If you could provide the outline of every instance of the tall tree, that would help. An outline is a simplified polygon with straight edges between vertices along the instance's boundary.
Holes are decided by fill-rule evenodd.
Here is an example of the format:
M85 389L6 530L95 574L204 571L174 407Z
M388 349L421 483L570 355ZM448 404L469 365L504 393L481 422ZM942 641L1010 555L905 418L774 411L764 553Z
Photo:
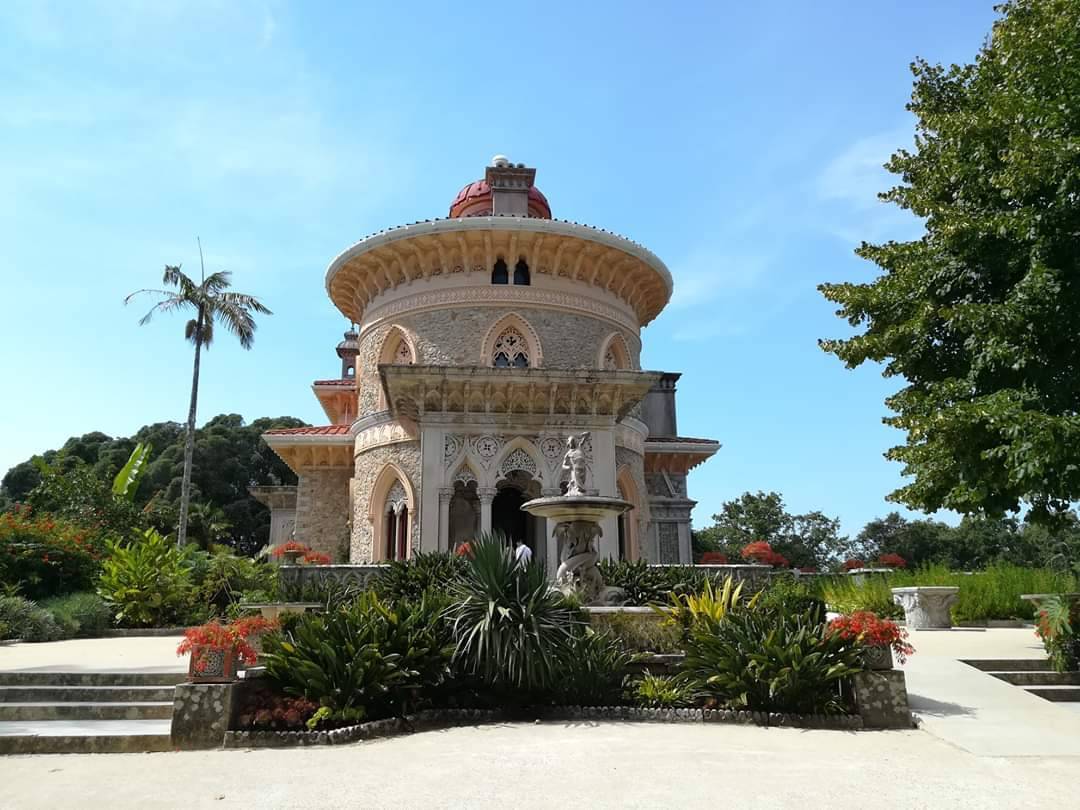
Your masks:
M125 305L137 296L148 294L161 298L138 323L145 326L157 312L167 313L179 310L194 311L194 317L185 324L185 338L194 344L193 374L187 423L177 543L181 546L185 545L191 492L191 473L194 443L201 350L212 345L215 323L219 322L235 335L244 349L248 351L252 347L256 325L253 313L272 314L258 299L251 295L229 291L231 274L227 271L219 271L206 276L200 243L200 258L201 280L198 284L181 271L180 266L165 266L163 284L174 289L144 289L136 291L125 298Z
M908 385L885 402L895 414L884 421L907 432L906 444L886 452L913 480L890 495L890 499L927 512L942 509L999 517L1027 505L1031 522L1064 520L1070 502L1080 499L1080 177L1080 4L1073 0L1013 0L997 7L1002 16L973 64L946 68L919 60L912 65L915 81L909 109L917 118L914 151L899 150L886 165L902 182L880 196L923 219L926 233L916 241L862 244L855 253L878 264L884 273L868 284L822 284L823 296L841 306L837 314L862 331L849 339L820 341L851 368L868 360L885 363L885 376L904 376Z

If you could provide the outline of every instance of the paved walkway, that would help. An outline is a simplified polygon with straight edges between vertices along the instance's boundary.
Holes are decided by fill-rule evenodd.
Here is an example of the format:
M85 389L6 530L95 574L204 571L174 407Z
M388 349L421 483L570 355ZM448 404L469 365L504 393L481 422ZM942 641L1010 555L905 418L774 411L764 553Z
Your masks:
M108 672L138 671L147 672L183 672L187 670L187 658L175 655L182 636L158 637L122 637L98 639L77 639L47 643L24 643L0 646L0 671L27 670L31 671Z
M16 810L73 806L121 808L333 808L358 807L583 808L631 807L712 808L718 807L817 808L873 806L915 808L1018 808L1075 806L1080 758L981 758L919 731L849 733L711 725L547 723L498 725L455 729L338 747L277 750L14 757L0 758L1 805Z
M966 659L1019 659L1046 658L1042 648L1032 629L957 629L947 631L911 631L910 640L917 652L904 667L911 708L922 720L922 728L945 741L979 756L1080 756L1080 719L1075 704L1054 703L1028 693L1021 687L1009 684L962 662Z

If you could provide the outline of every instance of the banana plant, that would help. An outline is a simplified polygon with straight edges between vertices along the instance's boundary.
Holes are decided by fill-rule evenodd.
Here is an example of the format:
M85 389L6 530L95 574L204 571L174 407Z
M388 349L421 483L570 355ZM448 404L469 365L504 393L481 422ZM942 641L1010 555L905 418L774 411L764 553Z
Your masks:
M152 450L152 444L139 442L135 447L126 463L116 476L112 485L112 493L114 497L130 502L134 501L138 483L147 468L147 463Z

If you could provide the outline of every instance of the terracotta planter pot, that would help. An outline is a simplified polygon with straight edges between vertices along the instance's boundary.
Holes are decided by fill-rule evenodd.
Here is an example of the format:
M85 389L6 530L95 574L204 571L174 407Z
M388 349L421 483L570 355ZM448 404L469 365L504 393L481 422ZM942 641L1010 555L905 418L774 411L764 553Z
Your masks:
M232 647L221 647L210 645L193 645L190 655L189 664L188 681L195 683L224 683L236 680L236 653Z
M893 669L892 648L887 645L876 645L866 647L863 653L863 662L866 668L870 670L889 670Z
M286 564L293 565L297 564L304 552L300 551L285 551L281 554Z

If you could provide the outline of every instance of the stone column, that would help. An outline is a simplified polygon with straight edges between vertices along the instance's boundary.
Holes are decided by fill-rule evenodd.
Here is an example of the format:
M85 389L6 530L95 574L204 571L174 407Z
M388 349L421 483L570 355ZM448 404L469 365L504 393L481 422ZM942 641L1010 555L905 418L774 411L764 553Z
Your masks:
M601 496L616 497L618 493L616 479L616 459L613 429L592 431L592 466L593 486ZM616 517L603 518L600 522L603 533L596 545L601 559L618 559L618 526Z
M449 511L450 503L453 497L454 490L449 487L442 487L439 491L439 510L438 543L437 547L439 551L446 551L450 550L449 543Z
M496 488L492 487L482 487L478 489L478 496L481 508L481 514L480 529L481 533L490 533L492 530L492 503L497 492Z
M544 535L546 539L546 550L545 561L548 577L553 580L557 572L560 561L559 554L558 542L554 534L554 529L557 524L553 521L537 517L536 520L544 523ZM541 497L553 497L561 494L561 489L557 488L542 489Z

